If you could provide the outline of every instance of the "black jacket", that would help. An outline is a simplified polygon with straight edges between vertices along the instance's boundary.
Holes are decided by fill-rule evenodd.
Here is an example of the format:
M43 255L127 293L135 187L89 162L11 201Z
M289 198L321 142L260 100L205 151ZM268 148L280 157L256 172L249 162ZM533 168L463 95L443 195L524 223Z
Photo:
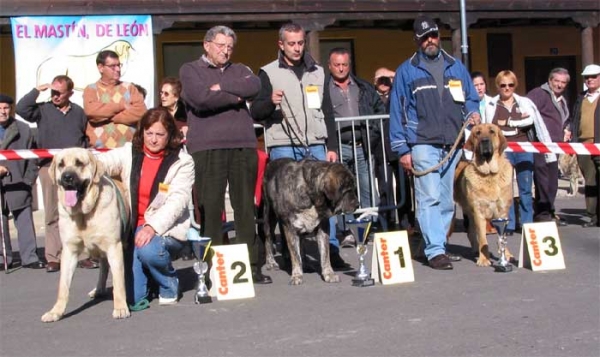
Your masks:
M11 211L25 208L31 205L32 199L32 185L37 176L38 170L35 160L10 160L6 161L0 161L0 165L5 167L9 170L10 174L2 178L2 195ZM1 150L10 150L29 149L33 148L33 136L30 128L28 125L13 118L9 118L10 124L6 127L4 137L0 145Z
M372 84L351 74L350 75L351 80L355 82L359 89L359 116L376 115L382 115L386 114L385 106L375 88ZM369 123L369 132L370 136L372 153L377 156L376 149L380 146L381 140L381 132L378 120L371 120ZM366 125L361 125L360 128L362 138L367 138L367 129ZM328 91L332 78L331 75L327 75L325 82L325 87ZM366 143L363 142L363 150L367 150ZM382 151L379 148L377 151Z
M571 130L574 141L580 142L578 136L581 120L581 110L582 102L585 98L586 90L585 92L580 93L571 111L572 115L570 123L571 127ZM600 143L600 102L599 102L596 107L594 114L594 143ZM600 163L600 156L592 156L592 160L597 163ZM596 99L599 101L600 99Z

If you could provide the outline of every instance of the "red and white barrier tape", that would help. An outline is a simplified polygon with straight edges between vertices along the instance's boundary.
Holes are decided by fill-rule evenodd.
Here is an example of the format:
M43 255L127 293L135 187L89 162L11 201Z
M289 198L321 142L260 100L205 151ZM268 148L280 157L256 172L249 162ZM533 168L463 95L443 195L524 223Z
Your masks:
M11 161L13 160L34 159L38 159L51 158L63 149L32 149L28 150L0 150L0 160L7 160ZM102 152L108 151L110 149L90 149L91 153L98 154Z
M553 143L531 142L509 142L507 151L518 152L540 153L544 154L548 153L561 154L588 155L596 156L600 155L600 144L567 143Z
M553 143L531 142L509 142L507 151L512 152L526 152L547 154L545 153L566 154L600 156L600 144L566 143ZM0 150L0 160L44 159L45 158L51 158L63 149L32 149L30 150ZM111 149L90 149L92 153L97 154Z

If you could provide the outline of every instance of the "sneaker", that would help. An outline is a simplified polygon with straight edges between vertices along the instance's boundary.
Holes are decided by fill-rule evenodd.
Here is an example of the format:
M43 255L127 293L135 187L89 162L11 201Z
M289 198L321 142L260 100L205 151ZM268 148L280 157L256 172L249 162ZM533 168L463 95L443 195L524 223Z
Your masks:
M177 297L169 298L164 298L160 296L159 297L159 306L164 306L175 305L178 303L178 299Z
M356 241L355 237L351 234L347 234L341 242L340 245L340 247L345 248L351 248L356 246Z

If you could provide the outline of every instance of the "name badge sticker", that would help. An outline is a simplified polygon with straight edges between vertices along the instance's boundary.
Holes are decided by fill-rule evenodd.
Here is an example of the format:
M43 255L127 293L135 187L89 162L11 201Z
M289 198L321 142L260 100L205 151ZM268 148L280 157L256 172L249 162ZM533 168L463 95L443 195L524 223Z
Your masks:
M462 86L462 82L459 80L450 80L448 84L450 92L452 96L454 101L461 103L465 103L465 99Z
M319 91L318 86L310 85L305 88L305 92L308 106L311 109L320 109L321 107L321 101L319 95Z
M169 185L164 183L159 183L159 189L157 194L153 200L150 204L149 207L156 209L160 208L165 203L167 196L169 188Z

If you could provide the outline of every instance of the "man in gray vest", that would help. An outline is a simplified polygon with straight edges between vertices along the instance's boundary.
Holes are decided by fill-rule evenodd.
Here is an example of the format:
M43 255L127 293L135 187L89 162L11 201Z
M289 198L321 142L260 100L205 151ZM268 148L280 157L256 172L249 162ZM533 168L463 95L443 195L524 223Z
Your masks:
M263 122L266 128L265 142L271 160L285 157L300 160L307 158L333 162L337 160L335 124L332 105L329 95L329 91L325 90L325 77L323 68L305 51L305 31L300 25L293 23L283 24L279 32L279 55L277 59L261 68L259 75L262 84L260 93L252 103L251 112L254 119ZM335 269L343 269L348 267L339 254L339 244L335 233L335 218L331 217L330 226L331 265Z

